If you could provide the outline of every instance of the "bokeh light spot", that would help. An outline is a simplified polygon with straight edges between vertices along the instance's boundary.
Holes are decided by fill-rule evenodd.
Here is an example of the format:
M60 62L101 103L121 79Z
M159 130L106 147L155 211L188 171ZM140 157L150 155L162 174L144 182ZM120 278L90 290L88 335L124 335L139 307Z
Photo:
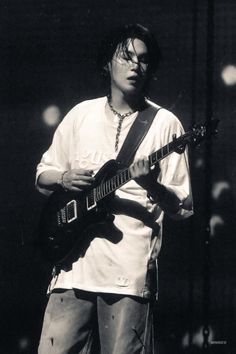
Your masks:
M232 86L236 84L236 66L234 65L228 65L224 67L221 74L222 79L226 86Z
M44 109L44 110L42 114L42 118L44 123L48 126L53 127L57 126L60 122L61 118L61 112L58 106L54 105L51 105Z

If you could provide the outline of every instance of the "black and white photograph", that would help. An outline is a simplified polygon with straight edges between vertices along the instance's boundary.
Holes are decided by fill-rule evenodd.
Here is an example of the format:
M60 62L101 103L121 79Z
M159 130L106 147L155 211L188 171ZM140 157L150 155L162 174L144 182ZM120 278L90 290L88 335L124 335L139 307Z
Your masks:
M236 349L236 53L236 2L232 0L112 0L37 0L2 0L0 6L0 98L0 197L0 354L236 354Z

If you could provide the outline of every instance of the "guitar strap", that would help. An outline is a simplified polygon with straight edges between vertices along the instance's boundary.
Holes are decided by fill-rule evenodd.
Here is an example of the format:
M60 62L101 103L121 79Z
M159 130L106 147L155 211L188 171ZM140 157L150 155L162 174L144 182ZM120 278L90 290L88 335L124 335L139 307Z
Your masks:
M128 167L132 162L135 154L137 150L147 133L157 113L161 108L156 108L149 105L148 107L139 113L131 127L121 148L117 156L116 161Z

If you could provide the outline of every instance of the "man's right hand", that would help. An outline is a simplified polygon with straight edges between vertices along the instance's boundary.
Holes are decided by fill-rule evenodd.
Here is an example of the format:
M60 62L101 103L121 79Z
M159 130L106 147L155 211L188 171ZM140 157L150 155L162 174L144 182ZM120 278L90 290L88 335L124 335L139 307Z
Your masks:
M65 189L71 191L82 191L87 188L91 186L91 185L95 180L94 176L93 178L92 176L93 172L92 170L78 169L74 169L64 172L62 175L61 183L64 188Z

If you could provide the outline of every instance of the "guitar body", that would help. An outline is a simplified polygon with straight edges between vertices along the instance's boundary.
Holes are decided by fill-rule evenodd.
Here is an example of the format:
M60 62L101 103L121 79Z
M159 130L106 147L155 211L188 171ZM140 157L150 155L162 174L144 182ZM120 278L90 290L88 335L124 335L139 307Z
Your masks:
M58 190L51 195L48 200L45 207L42 212L39 225L39 244L44 257L48 260L58 264L66 261L70 256L76 246L77 253L79 253L83 247L87 237L86 233L91 225L103 222L109 218L110 218L109 213L106 207L107 201L111 196L108 196L94 205L88 207L88 197L90 192L99 185L114 175L121 166L114 160L110 160L101 168L95 176L95 181L90 188L82 192L66 192L62 190Z

